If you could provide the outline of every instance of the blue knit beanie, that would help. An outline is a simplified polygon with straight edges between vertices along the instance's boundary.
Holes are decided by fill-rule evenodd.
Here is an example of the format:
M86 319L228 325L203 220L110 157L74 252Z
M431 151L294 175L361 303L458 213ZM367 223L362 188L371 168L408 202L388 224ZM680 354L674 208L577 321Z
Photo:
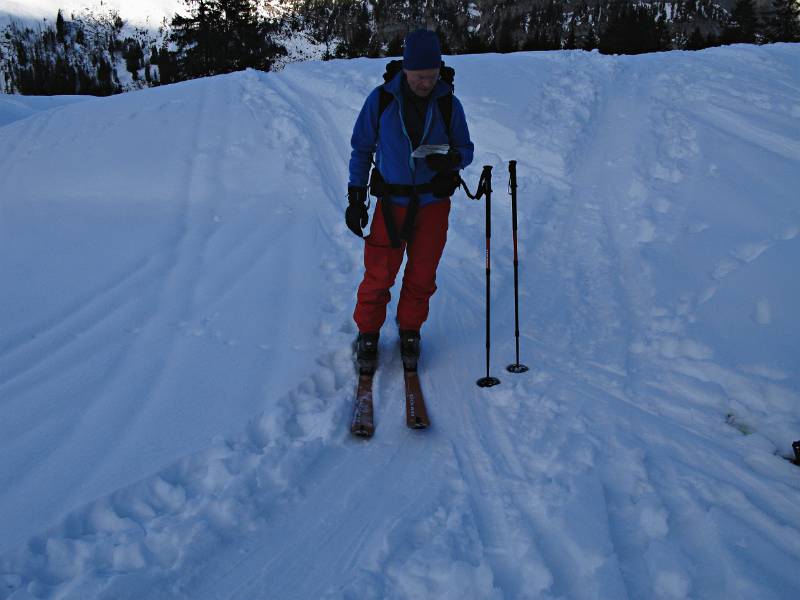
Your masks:
M405 39L403 59L403 68L407 70L423 70L439 68L441 64L441 53L438 38L435 32L423 29L418 29L408 34Z

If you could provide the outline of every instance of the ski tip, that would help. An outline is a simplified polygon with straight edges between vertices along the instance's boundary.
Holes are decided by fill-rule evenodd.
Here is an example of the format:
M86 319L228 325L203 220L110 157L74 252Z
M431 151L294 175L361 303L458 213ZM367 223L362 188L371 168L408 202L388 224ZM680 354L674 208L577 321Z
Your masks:
M374 433L374 428L370 428L365 426L359 426L351 428L351 432L353 436L361 438L371 438Z

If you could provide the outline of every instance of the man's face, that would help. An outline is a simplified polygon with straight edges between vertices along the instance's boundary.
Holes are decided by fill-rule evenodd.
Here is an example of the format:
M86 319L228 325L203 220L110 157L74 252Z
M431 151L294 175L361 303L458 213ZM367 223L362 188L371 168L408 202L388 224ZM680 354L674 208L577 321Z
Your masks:
M433 90L439 78L440 70L437 68L422 70L404 70L408 84L413 93L420 97L427 97Z

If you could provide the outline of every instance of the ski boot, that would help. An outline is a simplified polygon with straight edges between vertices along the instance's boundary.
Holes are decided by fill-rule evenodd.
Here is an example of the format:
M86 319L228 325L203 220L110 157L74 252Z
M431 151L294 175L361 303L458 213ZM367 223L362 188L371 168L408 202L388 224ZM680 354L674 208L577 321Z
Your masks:
M373 375L377 366L379 333L360 333L354 343L357 367L360 375Z
M404 330L399 330L400 340L401 355L405 371L414 372L417 370L417 364L420 354L420 335L419 331L413 330Z

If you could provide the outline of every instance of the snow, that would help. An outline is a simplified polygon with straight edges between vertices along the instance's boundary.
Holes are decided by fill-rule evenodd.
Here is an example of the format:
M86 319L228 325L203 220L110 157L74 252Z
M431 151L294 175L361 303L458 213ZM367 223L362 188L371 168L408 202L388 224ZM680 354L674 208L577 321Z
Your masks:
M619 57L577 51L449 57L476 146L476 161L463 175L473 187L485 163L494 166L492 262L492 372L503 384L484 390L474 384L484 373L484 206L457 194L429 321L423 330L422 382L433 427L422 433L404 428L401 365L392 323L383 329L375 388L377 432L368 443L347 433L355 380L350 351L354 294L361 275L361 243L343 224L350 130L366 94L381 80L385 60L294 63L278 73L245 72L73 103L4 97L0 106L0 571L0 598L328 598L798 598L800 470L785 459L799 435L800 221L796 191L800 186L800 46L786 44ZM514 360L510 198L506 188L508 159L518 160L522 357L532 371L512 376L503 367Z
M33 115L43 110L54 109L60 106L84 101L88 97L80 96L24 96L18 95L0 94L0 127L10 123Z

